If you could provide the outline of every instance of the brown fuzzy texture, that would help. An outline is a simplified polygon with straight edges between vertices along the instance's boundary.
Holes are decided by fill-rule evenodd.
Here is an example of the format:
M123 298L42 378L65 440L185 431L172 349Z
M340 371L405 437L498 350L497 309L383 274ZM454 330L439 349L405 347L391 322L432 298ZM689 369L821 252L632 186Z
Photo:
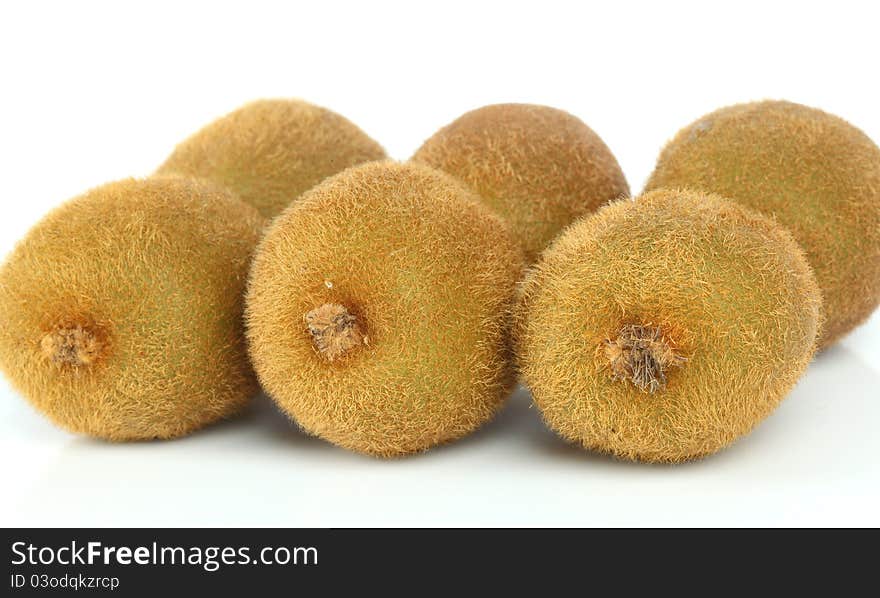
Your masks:
M173 153L158 170L158 174L178 174L203 178L225 186L268 218L274 217L304 192L325 178L354 165L387 157L384 149L349 120L327 109L298 100L259 100L251 103L211 123L177 146Z
M265 390L304 430L348 449L386 458L414 452L466 435L490 419L502 405L514 382L509 347L509 317L516 285L523 268L521 252L503 222L487 210L470 191L446 174L415 164L375 163L349 169L312 189L273 222L260 246L251 273L246 304L247 333L252 361ZM338 317L341 329L356 323L362 342L350 343L331 360L316 338Z
M517 310L515 333L520 373L548 425L565 439L621 458L652 462L679 462L714 453L745 434L770 413L795 384L811 359L821 321L821 295L802 251L790 234L772 220L719 197L688 191L661 190L612 204L569 228L545 253L526 278Z
M681 130L662 152L645 189L687 187L718 193L779 220L803 247L823 292L827 321L821 346L828 346L865 320L880 303L880 149L865 134L840 118L809 107L782 101L766 101L726 107L710 114Z
M591 213L606 202L629 194L629 187L615 158L599 136L579 119L563 111L544 106L523 104L501 104L487 106L465 114L430 137L413 156L412 160L438 168L460 179L473 188L491 208L508 221L516 237L520 240L529 262L533 261L561 230L583 215Z
M263 221L257 212L222 189L186 179L158 178L141 181L125 180L101 186L56 208L38 223L16 247L0 271L0 366L15 388L56 424L74 432L117 441L176 437L239 411L259 388L247 360L242 323L243 296L250 255L255 247Z

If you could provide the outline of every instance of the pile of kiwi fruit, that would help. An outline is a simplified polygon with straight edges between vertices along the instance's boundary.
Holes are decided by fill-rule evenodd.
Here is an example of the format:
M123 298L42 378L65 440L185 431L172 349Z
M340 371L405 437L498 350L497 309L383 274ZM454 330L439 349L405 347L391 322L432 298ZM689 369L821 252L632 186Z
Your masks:
M852 124L820 110L784 101L763 101L721 108L684 127L664 148L642 194L633 197L620 165L600 136L573 114L546 106L502 103L471 110L431 135L406 162L392 161L380 145L343 115L300 100L281 99L250 102L182 140L151 176L103 184L53 209L19 242L0 268L0 366L13 387L53 423L75 433L115 442L176 438L241 413L262 390L304 432L351 451L384 458L413 454L464 437L493 418L518 382L528 388L545 424L569 443L627 460L673 464L712 455L742 437L773 412L798 381L813 358L867 319L880 302L880 148Z

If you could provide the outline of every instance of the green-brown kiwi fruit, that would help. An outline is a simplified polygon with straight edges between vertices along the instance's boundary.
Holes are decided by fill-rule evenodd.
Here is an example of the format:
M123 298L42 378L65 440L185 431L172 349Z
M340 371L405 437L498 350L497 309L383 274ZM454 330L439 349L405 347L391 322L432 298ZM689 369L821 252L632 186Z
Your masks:
M18 244L0 270L0 366L14 387L53 422L71 431L116 441L176 437L239 411L259 388L247 359L243 330L243 298L249 262L264 221L256 211L225 190L198 181L169 178L118 181L94 189L49 212Z
M813 274L799 246L785 229L770 219L717 196L688 191L658 190L632 200L617 201L569 228L546 250L524 283L514 328L519 369L546 423L562 437L590 449L628 459L652 462L678 462L712 454L746 433L771 412L794 385L812 357L821 320L821 296Z
M524 266L520 250L503 221L493 214L463 185L449 176L422 165L378 162L351 168L312 188L272 223L258 249L251 272L246 301L247 334L252 362L265 391L306 431L350 450L386 457L416 452L462 436L482 425L499 409L514 383L509 344L509 320L516 284Z
M305 191L327 177L353 165L386 158L385 150L349 120L327 109L298 100L261 100L250 103L211 123L178 145L172 154L158 170L158 174L176 174L204 178L227 187L243 200L257 208L264 217L273 218Z
M842 119L813 108L784 101L765 101L726 107L703 117L679 132L664 149L645 189L688 187L722 195L773 217L787 228L804 249L822 290L827 321L820 346L829 346L866 319L880 302L880 149L865 134Z
M617 161L600 137L578 118L566 112L545 106L524 104L499 104L487 106L468 112L437 132L418 149L412 160L435 167L462 180L478 193L486 203L508 222L521 243L529 262L533 261L558 233L576 219L597 209L600 205L629 193L629 188Z

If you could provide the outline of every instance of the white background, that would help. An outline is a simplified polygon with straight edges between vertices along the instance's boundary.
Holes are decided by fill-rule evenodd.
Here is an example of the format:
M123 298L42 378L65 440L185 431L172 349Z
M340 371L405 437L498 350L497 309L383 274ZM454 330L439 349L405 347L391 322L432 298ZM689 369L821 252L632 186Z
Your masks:
M300 97L341 112L382 143L394 158L406 159L427 136L465 111L489 103L515 101L547 104L571 111L597 130L617 156L635 193L641 190L662 144L680 127L718 106L755 99L786 98L842 115L880 142L878 17L870 3L817 5L762 2L708 3L542 2L532 4L463 2L401 3L192 3L4 3L0 13L0 162L2 166L0 253L4 254L49 208L89 188L120 177L148 175L184 136L247 101L262 97ZM880 314L818 359L785 403L751 435L717 456L678 467L625 464L568 447L544 429L526 393L520 390L497 420L470 438L420 456L388 462L351 454L297 432L262 396L249 416L174 442L113 445L70 435L49 425L4 383L0 383L1 525L267 525L346 526L397 525L880 525Z

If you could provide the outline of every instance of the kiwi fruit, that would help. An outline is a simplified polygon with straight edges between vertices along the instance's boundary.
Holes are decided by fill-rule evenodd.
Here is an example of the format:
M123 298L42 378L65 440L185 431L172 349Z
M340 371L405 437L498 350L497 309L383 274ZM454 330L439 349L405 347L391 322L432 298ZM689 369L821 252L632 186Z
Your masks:
M376 456L389 457L421 451L469 433L494 416L515 383L509 344L510 314L523 264L521 251L503 221L488 210L467 188L451 177L423 165L376 162L348 169L311 189L271 224L258 248L250 274L245 309L249 352L263 388L303 430L347 449Z
M158 170L158 174L174 174L204 178L226 187L257 209L266 218L274 217L305 191L327 177L353 165L386 158L385 150L349 120L327 109L299 100L257 100L211 123L178 145L171 155Z
M224 189L193 180L159 177L145 180L124 180L98 187L52 210L18 243L0 270L0 367L17 390L54 423L70 431L115 441L176 437L238 412L259 389L248 362L243 329L243 298L250 258L265 220L253 209Z
M681 130L664 148L645 189L688 187L722 195L779 220L803 247L822 291L827 320L820 346L827 347L865 320L880 302L880 149L862 132L842 119L816 109L785 101L762 101L723 108L707 115Z
M514 331L519 371L547 425L568 441L625 459L652 462L679 462L712 454L745 434L770 414L799 378L813 355L821 319L821 291L800 247L786 230L771 219L718 196L691 191L661 189L602 207L596 214L571 226L548 248L526 278L516 313Z
M607 201L629 194L629 188L617 161L600 137L574 115L551 107L526 104L499 104L486 106L467 113L438 131L417 150L411 159L447 172L469 185L497 214L506 219L522 246L530 263L562 229L581 216L591 213Z

